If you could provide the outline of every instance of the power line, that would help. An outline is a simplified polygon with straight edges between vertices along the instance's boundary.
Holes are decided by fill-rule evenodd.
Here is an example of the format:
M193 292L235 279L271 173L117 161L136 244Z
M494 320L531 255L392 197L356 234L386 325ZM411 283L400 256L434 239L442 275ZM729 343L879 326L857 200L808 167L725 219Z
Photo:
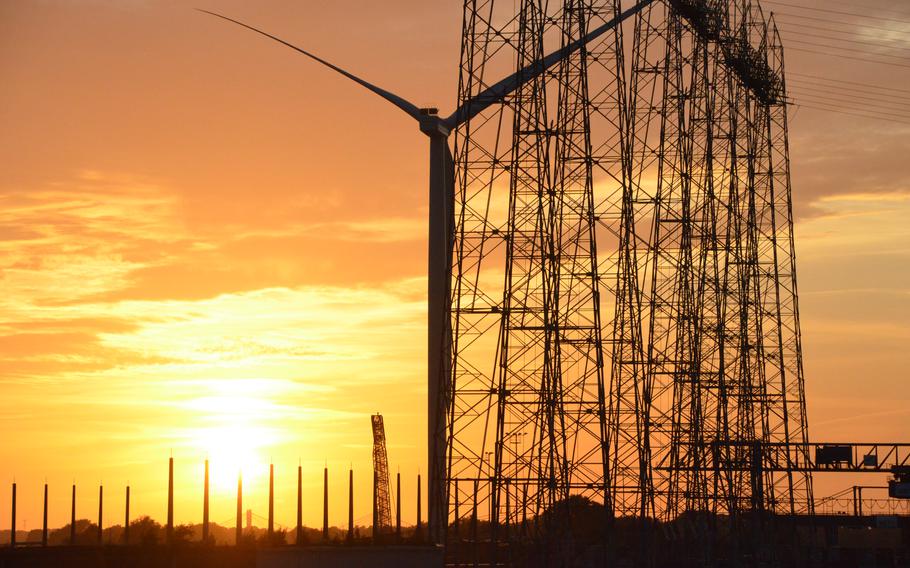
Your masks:
M907 56L894 55L881 53L875 53L859 49L847 47L840 47L835 45L798 40L790 39L786 42L832 49L837 49L854 53L858 52L863 54L874 55L880 57L886 57L893 58L904 61L910 60Z
M821 51L795 47L789 48L789 50L809 53L844 59L845 59L891 66L910 69L910 65L896 63L883 61L878 61L871 59L838 54L828 53Z
M858 97L884 101L888 99L896 99L888 102L910 104L910 96L906 96L870 91L865 89L843 85L838 85L835 87L845 95L849 94ZM801 79L791 79L787 83L797 88L817 90L827 93L831 93L834 86L825 85ZM851 93L863 93L863 95L855 95ZM881 97L888 97L886 99Z
M835 94L839 97L855 99L878 102L886 104L910 107L910 98L904 99L890 100L877 97L857 94L847 91L846 92L842 86L839 91L833 91L829 88L818 87L811 84L797 83L796 84L790 83L794 85L794 91L814 91L823 94L830 95Z
M852 22L846 22L797 14L791 14L779 12L774 15L776 15L822 22L832 24L847 26L855 26L861 28L865 28L873 30L884 31L891 33L902 34L907 35L909 32L878 26L874 26L867 24L859 24Z
M867 41L847 39L817 34L807 33L801 30L798 32L787 29L782 31L785 33L782 35L796 34L800 37L810 37L851 44L865 45L893 50L906 51L910 52L910 47L887 46L880 42ZM785 39L784 44L794 40Z
M781 29L786 29L791 32L790 27L791 26L797 27L797 31L793 31L793 33L802 33L806 29L817 31L821 31L846 35L850 37L856 37L856 34L854 30L846 30L826 27L803 23L780 21L779 24L782 24L787 27L778 26ZM906 40L906 38L899 42L892 38L886 38L878 37L883 42L893 43L897 45L903 45ZM896 30L892 30L892 33L897 33L902 34L906 32ZM843 25L851 25L845 23Z
M880 4L874 6L866 4L866 8L874 11L879 14L889 14L897 16L901 18L908 16L907 12L888 10L882 10L880 7L881 2L872 2L872 4ZM854 0L850 2L846 2L835 0L825 0L825 4L841 6L849 8L857 8L859 4L864 3L859 0Z
M798 108L803 108L820 111L865 118L870 119L887 121L893 124L899 124L910 125L910 121L902 121L887 117L853 112L830 108L817 107L812 105L798 104Z
M897 114L902 114L907 113L910 119L910 108L904 107L897 107L885 104L870 103L869 101L862 101L854 99L847 99L836 97L828 97L820 94L800 91L801 92L794 92L790 94L791 100L800 101L808 98L819 99L823 99L830 102L854 107L858 110L862 110L866 109L876 112L893 112Z
M831 85L821 82L796 77L788 80L786 84L799 88L806 88L820 90L831 94L833 88L845 94L859 93L853 96L861 96L873 98L877 100L895 99L895 102L906 102L910 101L910 95L904 94L893 94L889 92L882 92L870 89L870 87L859 87L848 84L839 84Z
M905 109L895 108L893 103L890 104L886 102L885 103L854 100L848 99L841 96L833 96L822 94L815 92L810 92L794 91L792 94L798 97L809 97L825 99L840 103L860 105L874 108L878 108L886 110L896 110L900 111ZM910 108L906 108L906 112L910 112Z
M910 90L876 85L872 84L841 79L830 78L817 75L788 71L788 75L796 76L838 84L839 83L860 86L867 88L910 94Z
M874 114L910 120L910 113L906 114L900 111L892 112L888 111L892 109L873 109L865 107L860 107L849 102L839 101L832 102L829 100L823 100L824 97L818 98L811 96L803 96L799 99L796 99L797 105L799 100L806 100L811 103L824 104L829 106L857 112L866 112Z
M905 24L910 24L910 20L904 20L896 18L891 18L880 16L875 16L822 8L802 6L774 0L764 0L763 4L768 4L777 5L809 11L826 13L870 19L889 22L893 22Z
M883 118L890 118L905 120L910 122L910 115L904 114L898 114L875 110L867 110L853 106L834 103L822 100L808 98L810 99L805 99L809 104L816 105L823 105L835 109L845 111L862 113ZM800 105L799 101L794 104Z
M910 117L895 117L883 114L842 107L819 101L809 101L809 104L801 103L793 103L799 108L804 108L861 117L888 121L894 123L905 124L910 125Z

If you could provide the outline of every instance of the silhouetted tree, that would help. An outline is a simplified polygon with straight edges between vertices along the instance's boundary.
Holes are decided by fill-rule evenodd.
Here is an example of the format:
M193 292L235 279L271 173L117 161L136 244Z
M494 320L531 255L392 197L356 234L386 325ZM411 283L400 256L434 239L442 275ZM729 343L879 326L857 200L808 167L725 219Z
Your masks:
M174 530L173 541L175 545L184 545L189 543L193 540L194 532L193 526L186 524L180 524Z
M162 526L149 517L145 516L130 522L131 532L131 540L136 539L134 540L144 546L153 546L158 544L161 536Z
M261 546L282 546L287 544L287 533L283 530L275 530L271 536L266 532L261 535L258 540L258 544Z

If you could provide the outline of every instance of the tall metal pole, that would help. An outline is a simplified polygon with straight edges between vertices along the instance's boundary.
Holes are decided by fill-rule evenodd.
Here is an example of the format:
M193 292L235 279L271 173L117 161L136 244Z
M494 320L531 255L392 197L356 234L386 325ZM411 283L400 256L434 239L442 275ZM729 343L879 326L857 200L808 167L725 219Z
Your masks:
M267 528L268 541L271 545L274 535L274 465L270 464L269 492L268 515L268 530Z
M202 538L203 542L208 542L209 534L209 460L206 458L204 465L204 488L203 511L203 515Z
M124 544L129 545L130 537L130 487L128 484L126 487L125 502L124 542Z
M70 544L75 546L76 540L76 486L74 483L72 487L71 510L70 539Z
M354 533L353 498L354 500L353 483L353 470L352 467L349 471L349 491L348 524L348 530L347 539L352 542Z
M400 542L401 538L401 476L399 471L396 478L396 540Z
M327 542L329 537L328 514L328 469L326 465L324 469L324 483L323 506L323 540Z
M103 544L103 484L99 488L99 497L98 520L98 524L97 541L99 545Z
M296 529L296 535L295 544L299 547L302 543L303 538L302 523L302 465L298 464L297 489L297 506Z
M238 475L237 495L236 502L236 514L235 537L235 545L239 546L242 542L242 471Z
M48 544L48 485L46 482L44 485L43 514L42 535L42 546L46 547Z
M15 482L12 485L11 519L10 547L16 547L16 510L17 486Z
M422 527L421 516L422 518L421 503L422 498L421 495L421 476L422 475L418 474L417 479L417 516L415 534L415 539L419 541L422 537Z
M169 457L169 475L168 488L167 511L167 516L166 539L168 545L173 544L173 525L174 487L174 473L173 468L174 462L173 457Z

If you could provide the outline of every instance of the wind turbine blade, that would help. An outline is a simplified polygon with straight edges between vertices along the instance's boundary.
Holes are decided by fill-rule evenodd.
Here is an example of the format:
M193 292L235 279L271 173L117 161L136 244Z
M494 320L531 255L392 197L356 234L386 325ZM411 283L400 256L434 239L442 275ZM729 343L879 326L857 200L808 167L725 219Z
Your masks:
M466 102L443 122L450 129L454 129L475 116L490 106L502 102L505 97L540 75L550 67L566 58L582 47L620 24L628 18L636 14L655 0L642 0L613 19L600 26L586 35L520 70L516 73L503 79L485 90Z
M234 19L211 11L196 8L199 11L233 23L271 39L292 49L329 68L368 89L398 107L419 122L421 116L419 108L412 103L401 97L368 82L337 66L278 37Z

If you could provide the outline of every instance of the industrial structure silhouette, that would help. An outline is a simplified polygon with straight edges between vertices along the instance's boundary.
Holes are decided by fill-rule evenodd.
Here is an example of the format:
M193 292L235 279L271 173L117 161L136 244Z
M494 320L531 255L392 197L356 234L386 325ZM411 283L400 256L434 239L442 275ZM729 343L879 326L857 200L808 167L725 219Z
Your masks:
M643 0L624 10L618 0L519 1L514 7L488 0L465 3L457 110L445 119L287 42L251 27L348 77L407 112L430 138L428 383L429 529L432 540L456 552L466 540L460 526L471 525L472 555L477 562L477 523L485 523L486 562L509 559L511 545L535 535L547 541L546 553L556 555L572 537L572 508L560 505L579 498L602 508L605 544L616 519L639 519L646 534L654 522L670 523L686 515L698 515L697 541L706 560L721 531L717 519L728 519L735 532L752 535L736 546L757 555L768 541L758 537L777 516L814 515L813 470L892 472L892 497L903 495L910 481L907 445L810 444L802 359L793 228L784 54L775 20L750 0Z
M798 539L817 511L811 476L816 471L891 474L890 496L910 499L910 444L812 443L809 436L802 357L792 209L784 52L773 17L752 0L643 0L623 10L618 0L565 0L561 2L472 0L465 2L457 109L445 119L269 33L213 13L286 45L358 83L407 113L430 139L428 298L428 536L454 563L511 564L539 552L538 563L561 565L578 556L579 532L596 525L597 563L629 556L649 565L685 548L686 559L704 565L737 558L774 562L781 526ZM374 417L374 535L392 528L391 492L382 417ZM627 554L618 535L634 531L636 548ZM685 536L668 537L679 523ZM241 510L238 486L238 542Z

